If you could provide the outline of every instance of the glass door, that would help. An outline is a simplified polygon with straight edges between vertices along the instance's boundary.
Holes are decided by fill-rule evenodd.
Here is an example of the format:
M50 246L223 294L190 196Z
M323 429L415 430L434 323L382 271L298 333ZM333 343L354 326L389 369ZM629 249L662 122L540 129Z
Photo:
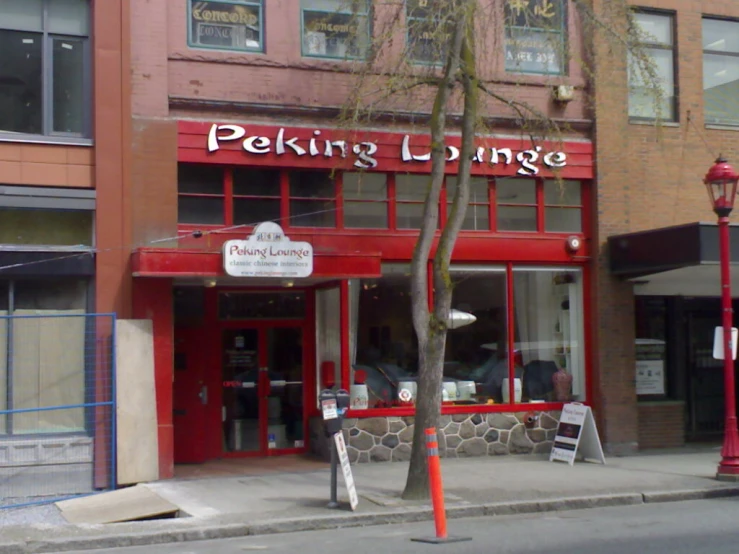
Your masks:
M303 333L301 327L274 327L266 329L266 338L268 377L269 390L267 392L267 446L269 450L299 449L304 447L303 392Z
M255 328L238 328L222 330L222 415L224 446L225 452L260 452L262 448L260 437L260 394L259 390L260 366L259 330Z
M253 327L230 327L222 330L222 413L224 444L224 451L228 453L249 453L267 455L304 448L303 355L303 331L301 327L279 325L261 324Z

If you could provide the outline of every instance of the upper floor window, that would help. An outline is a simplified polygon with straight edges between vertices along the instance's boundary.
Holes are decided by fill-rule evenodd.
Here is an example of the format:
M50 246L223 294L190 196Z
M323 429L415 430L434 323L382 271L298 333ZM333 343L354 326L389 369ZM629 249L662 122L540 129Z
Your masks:
M645 12L638 12L633 15L640 34L641 46L640 52L629 56L628 70L629 86L629 116L633 118L675 120L675 87L673 15ZM637 59L643 56L647 59Z
M190 21L189 32L189 45L194 47L259 52L263 52L263 31L264 25L263 0L226 0L212 1L188 0Z
M567 19L566 0L506 0L504 7L505 23L505 67L508 72L543 74L565 74L566 56L566 25Z
M89 50L90 18L88 0L23 0L2 3L3 14L0 18L0 115L0 133L80 137L89 136L91 127L90 100L90 54Z
M304 56L344 59L362 59L366 57L370 42L370 9L369 0L301 0L302 14L302 29L303 39L302 52Z
M705 123L712 124L739 125L739 56L739 21L734 21L704 18L703 23L703 79Z
M445 45L448 37L445 32L445 28L448 28L449 12L443 8L452 4L442 0L406 0L407 52L409 58L413 63L428 64L438 64L442 63Z
M235 225L252 226L264 221L275 221L287 229L301 227L336 229L417 230L423 224L425 200L430 177L426 174L280 169L265 169L245 166L225 167L214 164L198 164L180 163L178 167L178 220L180 224ZM581 181L512 177L471 177L468 206L462 226L463 231L562 233L579 233L583 231L583 192ZM438 224L442 227L448 219L457 185L457 176L447 176L439 203Z

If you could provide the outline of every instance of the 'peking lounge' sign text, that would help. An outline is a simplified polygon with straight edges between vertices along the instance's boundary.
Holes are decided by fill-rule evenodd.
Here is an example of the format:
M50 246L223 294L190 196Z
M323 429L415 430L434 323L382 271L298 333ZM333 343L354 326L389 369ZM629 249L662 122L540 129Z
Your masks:
M313 251L311 243L290 241L278 224L273 222L264 222L256 226L252 234L245 240L232 240L226 241L223 247L223 258L224 270L228 275L238 277L267 277L292 278L309 277L313 271Z
M351 155L354 159L354 167L361 169L375 169L379 167L378 155L378 143L370 141L360 141L353 143L328 137L320 130L312 130L312 137L308 139L294 136L284 128L276 128L274 136L256 135L248 135L246 127L230 124L213 124L209 131L207 141L207 150L211 153L218 151L223 143L241 141L242 147L246 153L257 156L270 154L279 156L288 155L330 158L336 157L345 158ZM473 159L474 163L495 166L508 166L514 164L518 166L516 174L526 176L538 175L542 167L552 170L565 167L567 163L566 153L559 151L545 151L540 145L530 149L516 151L508 147L478 146ZM430 162L431 153L411 144L412 135L404 135L397 155L401 161L408 164ZM457 146L447 145L447 162L453 162L459 160L460 152Z

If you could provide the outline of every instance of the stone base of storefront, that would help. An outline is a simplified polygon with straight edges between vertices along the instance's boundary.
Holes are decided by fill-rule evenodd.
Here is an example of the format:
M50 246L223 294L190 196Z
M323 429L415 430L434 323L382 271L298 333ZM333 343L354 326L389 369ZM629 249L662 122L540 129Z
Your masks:
M439 424L439 445L442 456L449 458L518 454L547 453L551 450L560 412L542 412L536 423L530 426L524 424L525 412L520 413L470 414L442 415ZM350 461L356 463L399 461L409 461L414 429L414 417L370 417L359 419L348 419L344 421L344 430ZM311 420L311 451L326 460L330 458L329 443L323 431L323 423L318 417Z

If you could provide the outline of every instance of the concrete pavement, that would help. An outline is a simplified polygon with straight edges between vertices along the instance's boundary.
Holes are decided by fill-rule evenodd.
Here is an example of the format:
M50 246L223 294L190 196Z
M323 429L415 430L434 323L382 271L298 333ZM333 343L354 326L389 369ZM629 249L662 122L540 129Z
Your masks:
M391 462L352 466L361 503L355 513L347 508L328 510L330 473L328 467L316 469L313 463L304 471L298 471L192 479L177 479L146 484L152 491L181 508L183 518L99 525L68 525L53 517L42 523L4 526L0 528L0 554L26 552L52 552L150 544L318 529L430 520L433 516L429 503L405 502L399 496L405 482L407 463ZM573 467L560 463L550 463L544 456L511 456L441 460L448 518L472 517L636 504L739 495L739 484L716 481L714 477L721 450L713 446L646 453L634 456L607 459L606 465L578 462ZM340 475L340 499L346 497Z

